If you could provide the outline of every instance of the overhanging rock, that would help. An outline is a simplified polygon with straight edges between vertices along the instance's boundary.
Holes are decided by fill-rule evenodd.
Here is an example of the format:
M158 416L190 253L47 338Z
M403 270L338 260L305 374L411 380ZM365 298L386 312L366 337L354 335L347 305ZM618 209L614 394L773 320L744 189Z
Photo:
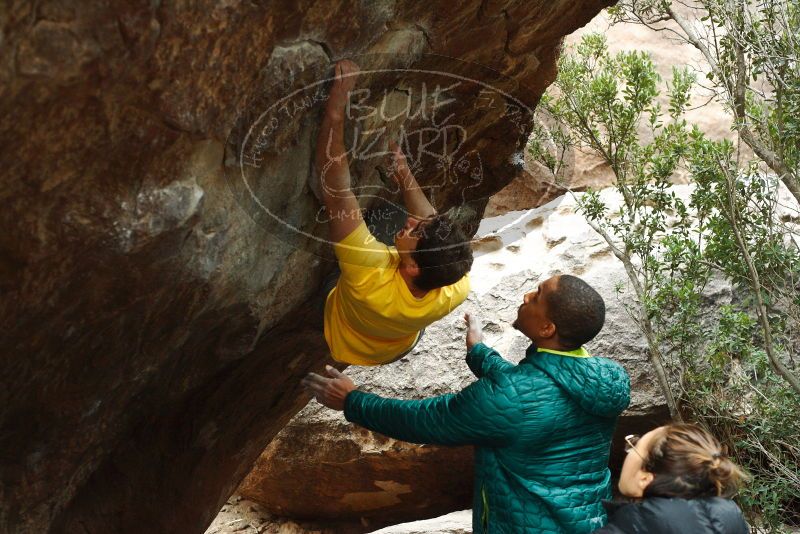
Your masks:
M559 40L592 18L608 1L422 2L186 2L15 1L0 8L0 193L2 197L0 244L0 355L0 530L10 532L142 532L202 532L272 437L306 401L298 387L300 376L322 364L326 353L314 301L329 252L316 200L309 190L310 159L321 103L305 101L274 131L251 128L268 108L296 87L325 74L330 59L365 55L372 70L361 82L374 93L363 103L376 106L386 91L399 97L422 77L396 71L454 71L468 79L496 74L486 82L516 99L518 108L532 107L554 76ZM469 203L461 218L474 229L489 195L513 179L529 125L519 114L483 108L475 84L453 89L451 112L467 134L463 145L469 178L479 156L480 181L443 180L448 167L430 157L421 162L420 182L438 187L435 202L439 210ZM355 160L352 170L358 186L377 185L373 158ZM407 118L404 124L419 130L430 117ZM364 118L364 130L381 121Z

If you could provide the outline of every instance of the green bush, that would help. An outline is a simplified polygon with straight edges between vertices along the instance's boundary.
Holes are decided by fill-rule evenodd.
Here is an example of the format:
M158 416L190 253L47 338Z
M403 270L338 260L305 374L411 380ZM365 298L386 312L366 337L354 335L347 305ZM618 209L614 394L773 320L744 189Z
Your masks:
M650 58L639 51L610 55L602 35L587 35L573 52L561 56L558 80L539 104L529 152L552 171L554 177L562 177L567 150L588 150L600 156L610 167L623 202L612 214L595 190L577 196L579 209L625 267L634 298L628 309L647 340L652 364L674 419L691 419L708 427L725 442L731 454L752 476L737 498L750 519L762 531L777 532L787 523L800 522L800 387L792 357L800 320L798 289L800 274L797 227L782 218L778 190L781 180L763 160L742 161L736 146L729 141L712 141L684 118L695 77L687 70L675 69L666 85L668 104L664 110L657 102L663 84ZM733 303L709 308L705 290L714 279L723 279L732 287ZM673 178L679 169L688 170L693 188L688 201L674 194ZM761 101L765 116L783 116Z

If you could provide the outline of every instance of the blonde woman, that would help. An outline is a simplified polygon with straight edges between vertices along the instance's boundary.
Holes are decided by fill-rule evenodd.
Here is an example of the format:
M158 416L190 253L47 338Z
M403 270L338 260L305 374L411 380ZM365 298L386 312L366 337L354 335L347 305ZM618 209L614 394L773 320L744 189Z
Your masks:
M607 505L609 521L606 526L595 533L612 534L749 534L749 529L738 506L730 499L746 476L726 455L718 440L703 428L692 424L671 424L654 429L641 437L626 436L627 455L623 465L618 487L623 496L641 500L637 502Z

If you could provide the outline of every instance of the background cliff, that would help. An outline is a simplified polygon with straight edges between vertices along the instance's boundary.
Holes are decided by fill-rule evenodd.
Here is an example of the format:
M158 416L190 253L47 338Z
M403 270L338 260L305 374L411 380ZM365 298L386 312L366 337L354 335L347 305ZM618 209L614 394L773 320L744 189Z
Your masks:
M560 39L588 21L609 1L466 2L313 2L220 0L216 2L18 1L0 5L0 295L0 532L141 532L202 532L270 440L308 400L299 392L299 377L323 364L326 353L314 301L329 252L318 204L307 184L321 101L306 99L269 139L255 137L257 152L244 153L253 127L268 109L298 86L323 80L333 59L365 55L373 71L362 83L376 92L363 102L378 105L381 94L403 95L428 72L456 70L459 76L489 83L523 108L533 107L553 76ZM446 180L433 158L421 162L420 183L440 185L435 202L440 211L466 202L463 222L475 229L488 197L514 178L529 125L514 115L479 110L480 86L474 83L458 93L448 109L467 133L463 149L480 158L481 180L465 192L463 181ZM352 167L358 185L377 183L373 162L367 158ZM254 157L243 181L236 180L248 155ZM415 93L418 105L434 97ZM426 117L405 117L416 127Z

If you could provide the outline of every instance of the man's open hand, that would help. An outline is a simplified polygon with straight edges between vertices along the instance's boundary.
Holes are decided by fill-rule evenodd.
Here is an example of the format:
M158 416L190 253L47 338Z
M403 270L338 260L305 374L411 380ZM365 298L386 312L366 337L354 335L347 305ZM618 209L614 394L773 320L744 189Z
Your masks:
M309 373L301 382L302 386L320 403L329 408L340 411L344 410L345 399L350 392L357 388L351 379L336 369L330 366L326 366L326 371L331 378L327 378L314 373Z
M468 352L475 344L482 342L482 330L479 319L465 312L464 318L467 326L466 343Z

